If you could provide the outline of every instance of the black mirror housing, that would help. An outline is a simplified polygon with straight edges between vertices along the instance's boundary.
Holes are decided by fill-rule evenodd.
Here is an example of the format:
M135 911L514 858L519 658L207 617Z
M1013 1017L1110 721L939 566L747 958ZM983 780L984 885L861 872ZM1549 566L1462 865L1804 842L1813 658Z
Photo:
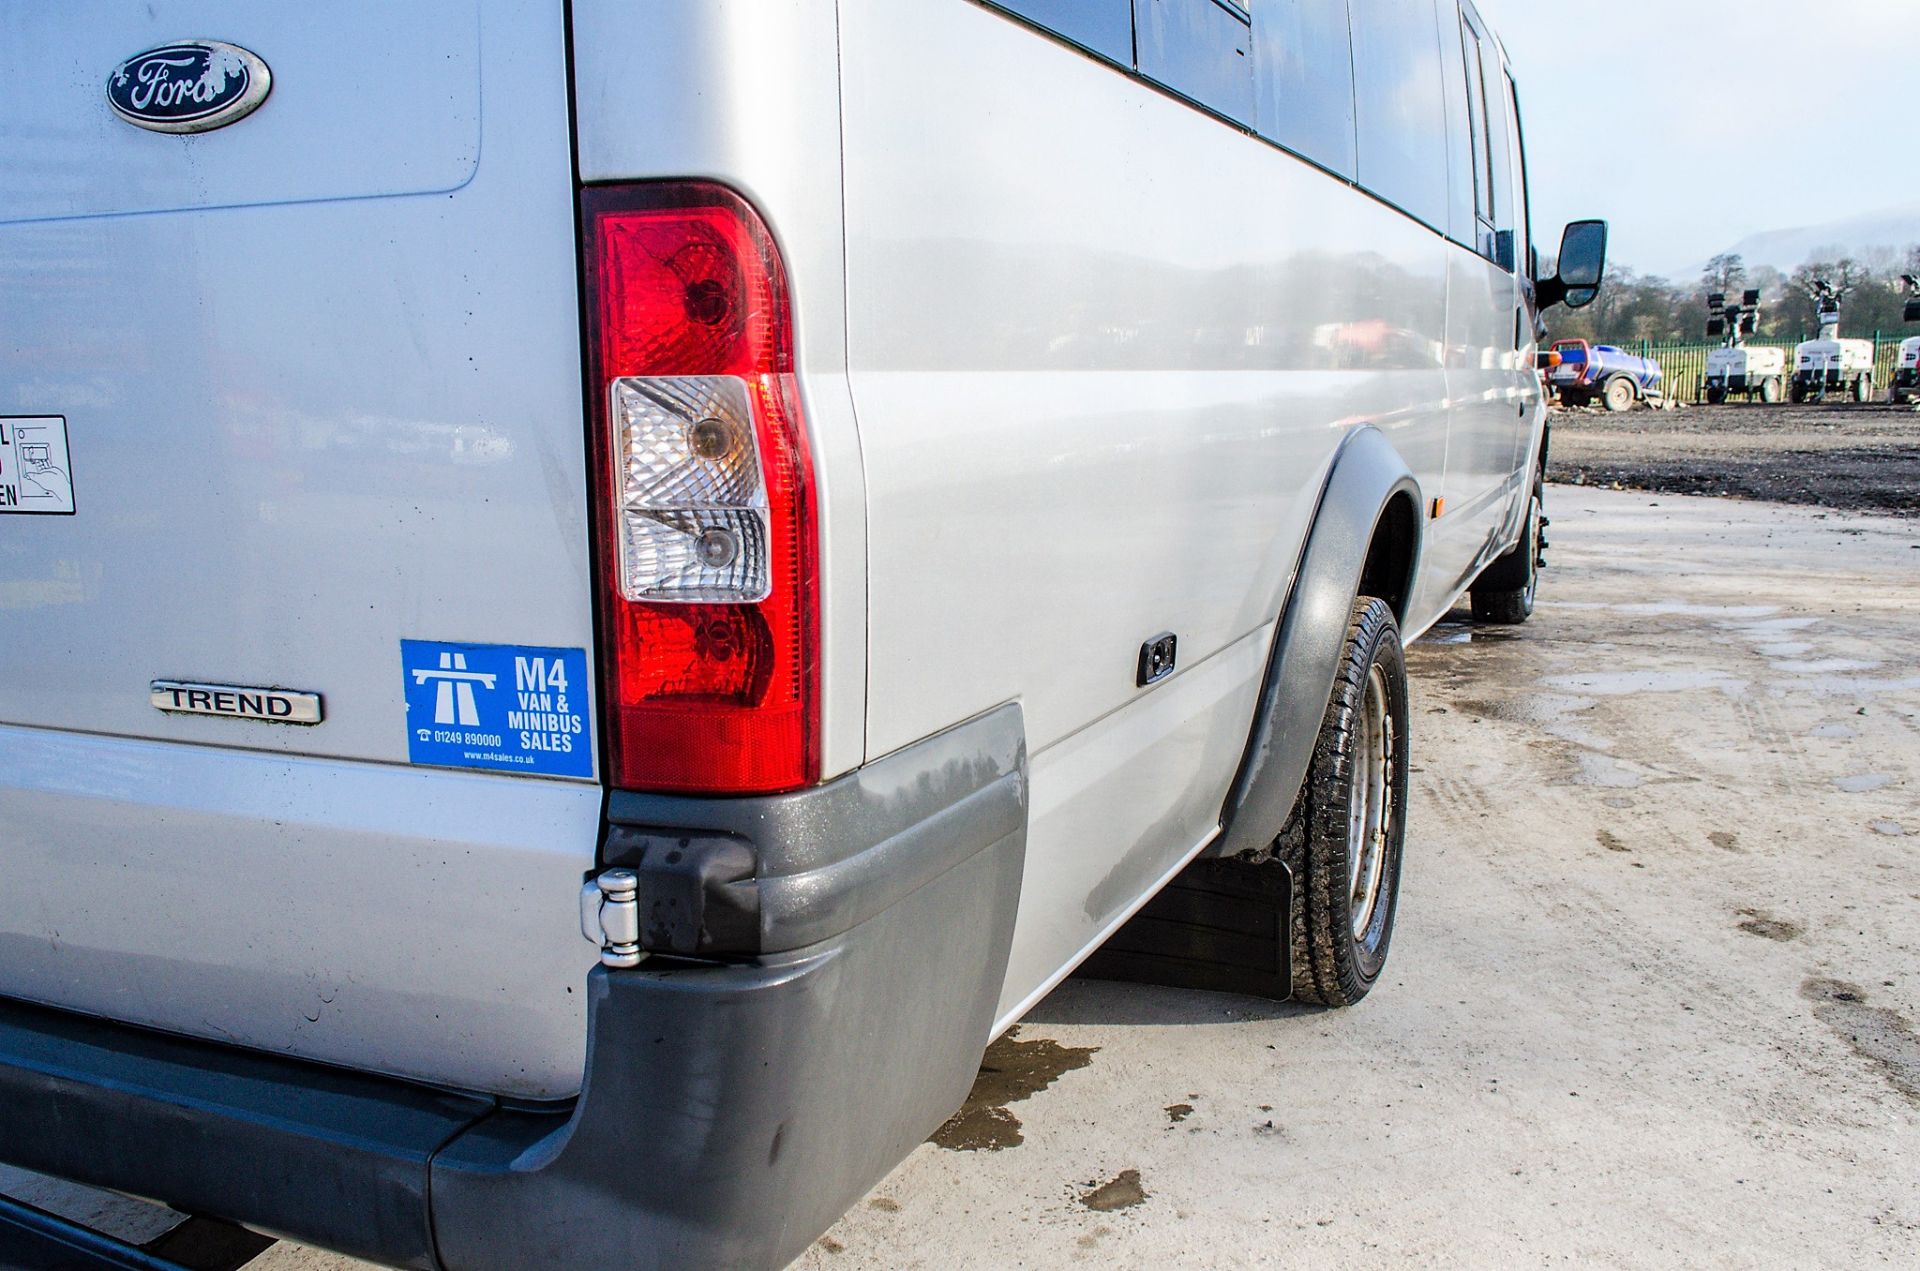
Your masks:
M1570 223L1563 234L1555 278L1536 282L1536 294L1543 309L1557 303L1565 303L1571 308L1581 308L1592 303L1597 296L1605 275L1609 226L1602 220L1584 220Z

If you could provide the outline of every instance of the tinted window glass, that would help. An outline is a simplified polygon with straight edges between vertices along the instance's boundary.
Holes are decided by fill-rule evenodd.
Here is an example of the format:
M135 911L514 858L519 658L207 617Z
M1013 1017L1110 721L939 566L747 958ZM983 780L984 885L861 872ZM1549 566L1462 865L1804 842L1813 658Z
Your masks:
M1476 152L1472 145L1472 129L1478 115L1470 112L1462 29L1454 0L1440 0L1440 39L1443 68L1443 88L1447 104L1450 205L1448 232L1456 242L1469 246L1476 241Z
M1472 153L1472 177L1475 218L1469 241L1480 254L1490 259L1495 255L1494 204L1495 192L1493 175L1494 153L1493 134L1490 130L1484 48L1477 24L1470 16L1463 15L1461 27L1466 73L1466 89Z
M1253 113L1253 86L1248 22L1239 10L1208 0L1134 0L1135 46L1139 73L1231 118L1250 123Z
M1350 8L1353 36L1358 162L1358 180L1370 191L1435 227L1446 226L1448 191L1446 114L1436 0L1366 0Z
M1487 84L1484 46L1479 33L1471 19L1464 19L1462 24L1466 65L1470 128L1474 160L1475 206L1478 219L1490 226L1494 220L1493 151L1488 113Z
M1256 89L1255 127L1262 135L1350 179L1356 176L1352 61L1347 0L1256 0L1252 12Z
M1128 67L1133 66L1132 0L991 0L998 6Z
M1511 244L1507 257L1508 268L1530 269L1529 252L1531 241L1523 130L1521 126L1516 89L1510 76L1504 76L1508 111L1510 164L1513 175L1512 211L1509 220Z

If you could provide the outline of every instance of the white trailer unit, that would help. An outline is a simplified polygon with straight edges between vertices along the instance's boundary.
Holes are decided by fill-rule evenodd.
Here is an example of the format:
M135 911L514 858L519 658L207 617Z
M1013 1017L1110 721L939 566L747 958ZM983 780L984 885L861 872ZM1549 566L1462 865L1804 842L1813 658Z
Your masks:
M1822 337L1803 342L1796 347L1794 372L1791 387L1791 399L1796 403L1822 399L1830 394L1843 395L1858 403L1872 400L1874 368L1874 344L1871 340L1841 338L1823 333Z
M1896 404L1906 404L1920 399L1920 335L1904 339L1900 347L1894 376L1890 391L1891 401Z
M1706 366L1705 390L1708 403L1719 404L1738 394L1750 401L1757 395L1765 403L1777 403L1785 396L1787 380L1787 353L1781 349L1738 346L1716 349L1709 353Z

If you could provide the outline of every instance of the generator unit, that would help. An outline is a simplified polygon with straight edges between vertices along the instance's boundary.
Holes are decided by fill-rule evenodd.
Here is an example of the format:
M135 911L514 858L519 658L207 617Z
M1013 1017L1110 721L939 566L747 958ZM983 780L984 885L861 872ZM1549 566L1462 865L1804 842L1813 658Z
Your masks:
M1723 292L1709 295L1710 313L1707 330L1709 338L1725 337L1726 345L1708 354L1704 384L1707 403L1720 405L1736 394L1751 402L1756 395L1766 404L1778 403L1786 393L1786 351L1776 348L1746 348L1746 338L1757 333L1762 295L1755 289L1746 289L1737 303L1729 305Z
M1901 344L1891 390L1891 401L1895 404L1906 404L1920 402L1920 336L1913 336L1905 339Z
M1890 400L1895 404L1906 404L1920 402L1920 335L1906 338L1901 344L1890 390ZM1906 323L1920 322L1920 278L1913 275L1902 275L1902 281L1908 291L1903 314Z
M1846 290L1836 289L1824 279L1814 282L1820 326L1818 338L1798 344L1790 393L1794 403L1823 400L1829 393L1846 395L1856 402L1867 403L1873 396L1874 346L1870 340L1840 338L1839 331L1840 313Z

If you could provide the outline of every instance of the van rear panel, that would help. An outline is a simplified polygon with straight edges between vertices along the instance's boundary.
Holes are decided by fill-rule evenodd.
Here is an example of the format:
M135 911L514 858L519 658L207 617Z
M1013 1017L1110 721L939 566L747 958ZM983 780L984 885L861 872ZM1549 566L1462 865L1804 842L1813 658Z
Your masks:
M577 934L576 890L593 863L600 802L592 683L568 684L584 730L534 776L446 772L417 762L465 764L458 747L416 746L421 700L403 640L581 652L565 664L591 677L593 636L571 148L562 7L488 2L338 5L323 28L305 10L231 6L213 23L202 5L64 6L0 0L0 37L13 66L0 102L0 416L63 421L74 512L0 517L0 901L0 993L358 1067L539 1098L577 1089L585 1047L581 988L594 951ZM106 107L108 75L140 50L200 36L248 48L273 68L273 93L231 128L182 137L135 128ZM324 719L310 727L155 709L156 679L318 694Z

